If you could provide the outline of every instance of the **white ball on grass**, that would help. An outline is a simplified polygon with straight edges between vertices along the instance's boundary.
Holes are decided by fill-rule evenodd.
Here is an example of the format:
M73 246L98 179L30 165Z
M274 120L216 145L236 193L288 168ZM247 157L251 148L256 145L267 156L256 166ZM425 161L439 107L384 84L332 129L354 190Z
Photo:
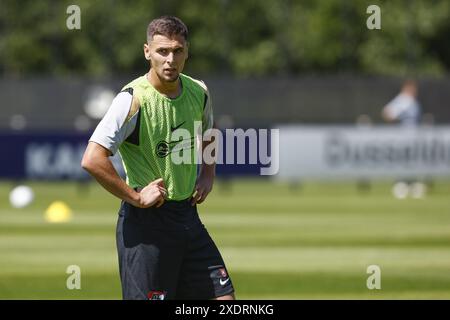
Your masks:
M30 187L22 185L23 186L18 186L13 189L10 193L9 198L11 205L16 208L21 208L25 207L30 204L33 201L34 197L34 193L32 189Z
M398 182L393 186L392 191L392 192L395 198L399 199L403 199L407 198L410 191L409 188L408 184L404 182Z

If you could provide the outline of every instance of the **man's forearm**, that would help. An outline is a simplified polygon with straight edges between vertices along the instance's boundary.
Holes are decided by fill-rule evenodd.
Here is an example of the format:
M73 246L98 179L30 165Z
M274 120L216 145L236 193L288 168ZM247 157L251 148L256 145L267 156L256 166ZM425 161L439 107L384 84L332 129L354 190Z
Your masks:
M200 174L209 175L207 176L215 177L215 171L216 163L210 164L202 163L200 167Z
M126 184L124 180L120 177L111 162L107 156L101 156L96 153L91 146L89 146L82 160L82 167L92 175L98 182L101 185L108 191L117 197L136 206L139 204L140 195Z
M212 159L211 160L213 161L207 161L210 163L205 163L205 161L202 162L200 166L200 174L203 174L214 177L215 176L215 172L217 157L216 152L217 148L217 144L215 140L210 141L203 141L202 144L202 151L204 151L207 146L211 144L215 148L211 155Z
M115 169L109 159L105 159L105 160L97 162L95 168L85 168L105 189L117 197L127 202L137 206L139 202L139 194L127 185L124 180L120 177Z
M139 194L127 185L122 179L117 172L109 160L108 159L109 165L104 164L100 166L94 170L89 172L103 187L117 197L123 200L132 204L137 204L139 201Z

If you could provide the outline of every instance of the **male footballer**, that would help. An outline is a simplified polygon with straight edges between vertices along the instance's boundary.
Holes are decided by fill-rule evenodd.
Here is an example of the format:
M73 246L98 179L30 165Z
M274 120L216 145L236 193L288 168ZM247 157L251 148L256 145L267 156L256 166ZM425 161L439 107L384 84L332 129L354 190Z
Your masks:
M130 82L118 93L104 117L98 125L90 139L81 164L105 189L122 200L118 219L116 236L123 299L211 299L234 300L234 289L222 257L198 215L197 205L203 202L212 188L215 174L215 164L200 164L198 174L196 161L174 163L171 156L178 141L171 141L174 132L181 128L189 131L191 138L183 143L184 152L190 151L193 159L195 154L194 121L201 121L202 133L213 127L212 105L208 90L204 83L181 73L188 55L188 29L181 20L172 16L164 16L150 22L147 29L147 41L144 45L144 54L150 65L148 73ZM108 158L119 150L127 176L126 182L121 179ZM211 142L202 142L204 148Z

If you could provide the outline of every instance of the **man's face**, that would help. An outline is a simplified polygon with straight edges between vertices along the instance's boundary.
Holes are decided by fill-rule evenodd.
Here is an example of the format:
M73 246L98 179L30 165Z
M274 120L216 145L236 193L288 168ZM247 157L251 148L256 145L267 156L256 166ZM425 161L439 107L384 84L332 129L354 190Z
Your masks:
M146 59L150 61L152 69L155 71L161 81L166 82L173 82L177 80L184 67L185 61L188 56L188 52L187 43L183 36L179 35L175 35L168 37L158 34L153 36L153 39L148 44L144 44L144 52Z

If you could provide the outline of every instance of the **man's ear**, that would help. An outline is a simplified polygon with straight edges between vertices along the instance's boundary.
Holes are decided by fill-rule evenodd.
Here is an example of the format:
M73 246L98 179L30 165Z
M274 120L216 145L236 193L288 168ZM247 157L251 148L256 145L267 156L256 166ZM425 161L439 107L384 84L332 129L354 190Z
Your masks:
M144 55L146 60L150 61L150 48L148 44L146 43L145 42L143 47L144 53Z

